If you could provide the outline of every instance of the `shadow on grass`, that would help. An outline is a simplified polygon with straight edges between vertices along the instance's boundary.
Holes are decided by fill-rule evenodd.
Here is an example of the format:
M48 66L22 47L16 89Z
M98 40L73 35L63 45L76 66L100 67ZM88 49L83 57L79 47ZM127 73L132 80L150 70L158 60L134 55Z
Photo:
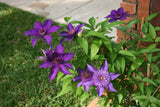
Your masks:
M41 62L35 60L37 56L41 56L42 54L40 48L48 49L49 48L46 44L45 42L41 41L41 40L37 42L35 47L33 48L31 44L31 38L27 36L23 35L24 32L33 28L34 23L37 21L43 22L47 19L44 17L42 17L19 9L13 8L5 4L1 3L0 4L0 59L0 106L34 106L32 105L41 106L52 106L57 107L66 106L75 107L80 106L79 101L75 101L74 97L73 97L72 93L63 96L59 98L54 98L60 91L61 90L60 85L55 85L56 80L55 80L51 83L49 83L49 79L48 77L49 73L49 69L39 69L38 67ZM57 35L60 31L58 32L53 34L52 42L53 42L54 47L59 43L60 39ZM59 23L54 22L54 25Z

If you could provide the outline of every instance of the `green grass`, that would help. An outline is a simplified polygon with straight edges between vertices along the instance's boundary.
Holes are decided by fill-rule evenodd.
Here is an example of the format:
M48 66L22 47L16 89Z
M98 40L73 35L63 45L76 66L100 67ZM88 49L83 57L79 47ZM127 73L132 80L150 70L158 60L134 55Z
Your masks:
M31 38L27 36L23 35L24 32L33 28L34 22L38 21L43 22L47 19L46 18L15 8L14 8L0 2L0 107L9 106L38 106L67 107L77 107L86 106L89 102L89 100L84 102L83 104L80 104L80 100L76 100L71 93L62 96L58 98L54 98L61 90L61 85L56 85L56 80L50 83L48 76L51 69L42 69L38 68L38 67L42 61L34 60L39 56L43 55L40 48L47 49L49 48L46 43L40 40L39 39L34 48L33 48L31 44ZM52 38L54 47L59 43L60 39L57 35L60 31L53 34ZM71 51L71 48L69 48L72 44L66 45L67 51ZM57 25L58 23L53 22Z

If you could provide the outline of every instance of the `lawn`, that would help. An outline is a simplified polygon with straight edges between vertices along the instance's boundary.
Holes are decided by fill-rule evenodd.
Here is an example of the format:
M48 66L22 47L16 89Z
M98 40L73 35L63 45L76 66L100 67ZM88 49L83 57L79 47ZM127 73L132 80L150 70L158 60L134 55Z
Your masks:
M19 9L11 7L5 4L0 3L0 107L9 106L38 106L67 107L78 107L85 106L89 103L91 99L84 102L84 103L80 104L80 99L76 100L71 93L62 96L58 98L54 98L61 90L61 84L56 85L56 78L51 84L48 77L49 75L50 69L42 69L38 68L38 67L42 61L36 60L37 56L41 56L43 55L40 48L47 49L49 48L46 43L40 40L39 39L34 48L33 48L31 44L31 38L27 36L23 35L24 32L33 28L34 22L38 21L43 22L47 19L41 16L36 15ZM53 34L52 38L53 48L57 45L61 38L57 35L60 31ZM64 47L67 48L68 52L75 51L71 48L73 44L67 45ZM57 25L58 23L55 22L53 23Z

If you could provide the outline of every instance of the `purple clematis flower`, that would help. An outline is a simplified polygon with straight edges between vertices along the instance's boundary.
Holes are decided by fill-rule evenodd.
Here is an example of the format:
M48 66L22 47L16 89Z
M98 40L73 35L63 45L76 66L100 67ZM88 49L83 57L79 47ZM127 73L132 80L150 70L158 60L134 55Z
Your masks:
M52 48L51 46L50 50L45 50L47 51L42 50L45 55L45 57L39 57L40 60L44 60L44 62L38 67L41 68L51 68L51 71L49 76L50 82L55 78L59 70L59 68L61 69L62 73L70 75L72 74L66 69L66 67L70 69L73 69L71 64L66 62L67 61L71 60L74 56L74 53L64 53L64 48L62 44L59 44L55 49L55 50L53 53Z
M32 30L29 30L24 33L24 35L33 36L37 38L32 39L32 46L34 47L35 44L37 40L41 38L49 45L51 44L52 37L51 37L50 33L51 33L55 32L61 28L60 26L55 26L57 25L51 26L52 24L52 20L46 20L43 24L43 25L39 22L35 22L34 27Z
M119 20L123 20L127 18L127 15L129 15L128 12L124 12L124 9L122 7L117 10L112 10L110 15L109 15L104 18L112 18L108 21L110 22L113 22Z
M108 70L108 64L106 60L100 70L98 70L90 65L87 65L89 70L95 73L93 73L92 81L86 82L83 84L86 85L89 87L91 85L96 86L97 88L97 92L99 97L103 94L104 88L104 87L108 89L109 91L113 92L117 92L113 86L113 83L112 85L111 80L113 80L117 78L120 74L113 73L109 73Z
M82 84L88 81L92 81L93 72L90 72L87 66L84 72L81 68L77 68L79 69L77 70L80 75L77 76L73 78L73 81L77 81L80 80L80 81L77 86L77 87L81 87L79 86L84 85ZM84 86L84 87L86 91L87 93L89 89L89 87L88 86Z
M72 42L71 41L74 37L78 35L78 33L82 30L80 28L85 25L85 23L83 24L78 25L75 29L71 23L69 23L67 27L68 31L63 31L58 35L63 37L65 38L61 40L60 43L61 43L66 40L68 39L68 42Z

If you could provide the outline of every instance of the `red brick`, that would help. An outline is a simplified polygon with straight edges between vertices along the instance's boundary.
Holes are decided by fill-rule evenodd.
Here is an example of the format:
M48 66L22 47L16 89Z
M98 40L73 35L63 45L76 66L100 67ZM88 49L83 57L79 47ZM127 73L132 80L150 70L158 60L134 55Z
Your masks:
M130 15L131 14L136 14L136 4L129 3L123 2L122 3L121 1L120 6L124 8L124 11L128 11Z
M136 0L126 0L124 1L136 2Z
M123 38L124 33L121 31L117 29L117 37L119 38Z
M138 5L138 18L141 19L144 17L145 19L149 14L150 0L145 0L145 3L144 0L139 0ZM141 25L141 24L139 24L138 27L139 30Z

